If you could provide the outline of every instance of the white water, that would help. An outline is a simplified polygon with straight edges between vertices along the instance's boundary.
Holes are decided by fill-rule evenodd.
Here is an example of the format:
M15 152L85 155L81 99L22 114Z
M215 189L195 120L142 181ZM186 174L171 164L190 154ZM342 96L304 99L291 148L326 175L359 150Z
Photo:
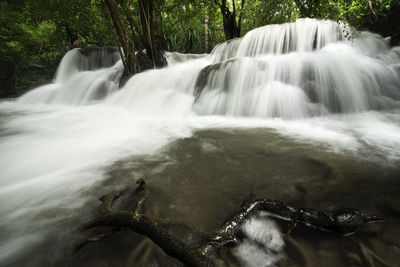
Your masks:
M246 222L241 228L246 236L245 240L238 246L233 249L234 254L244 266L255 267L261 267L274 266L283 256L284 241L279 230L279 228L273 220L259 216Z
M400 52L399 48L389 49L387 41L371 33L356 34L352 40L343 39L341 35L343 27L333 22L306 19L289 24L267 26L253 30L241 39L221 44L215 48L212 54L214 64L202 70L201 74L203 80L196 85L196 101L195 110L201 114L214 114L255 117L301 118L326 115L332 113L350 113L381 109L400 108L399 70Z
M117 91L122 65L115 58L115 54L95 56L83 56L79 50L70 51L60 64L54 83L35 89L13 102L0 103L0 240L0 266L10 264L32 246L57 229L55 225L73 216L75 210L83 206L87 201L94 202L99 196L89 190L105 178L102 169L127 156L156 153L159 148L176 138L189 137L196 129L215 128L245 128L260 127L271 128L283 135L330 150L334 153L345 153L368 160L394 165L400 163L400 48L388 48L386 40L369 33L363 33L351 40L341 39L341 26L332 22L309 20L301 20L294 24L276 25L253 30L243 38L218 46L209 56L187 57L180 55L169 61L172 65L163 69L149 71L133 76L122 89ZM50 216L45 214L53 209L58 210ZM240 254L249 250L242 247ZM107 62L98 63L99 57Z
M123 71L123 65L120 59L118 50L106 47L102 49L90 49L84 52L82 49L74 49L65 55L59 66L53 83L36 89L29 92L18 99L18 102L25 104L51 104L74 105L86 105L94 103L102 99L111 93L116 91Z

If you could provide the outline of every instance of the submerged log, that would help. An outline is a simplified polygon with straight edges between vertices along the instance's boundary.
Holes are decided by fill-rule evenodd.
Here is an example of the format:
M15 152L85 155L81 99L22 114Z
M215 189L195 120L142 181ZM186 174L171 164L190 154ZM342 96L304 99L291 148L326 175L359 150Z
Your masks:
M314 227L322 230L329 231L345 235L348 235L354 233L367 223L381 221L382 218L375 216L367 216L357 209L353 208L342 208L330 213L320 212L310 209L300 209L296 212L297 214L296 220L304 225Z
M103 226L114 227L120 227L130 229L136 233L146 236L162 249L169 255L177 259L188 266L213 266L213 263L204 255L197 250L192 248L173 236L159 225L157 221L153 221L142 214L141 211L145 195L138 201L135 211L120 210L122 211L115 211L112 206L114 201L118 199L129 187L124 187L124 188L109 193L100 198L102 204L96 216L94 221L89 224L85 227L86 229ZM135 191L136 192L143 191L145 183L141 178Z
M243 203L241 211L237 213L223 225L213 233L205 238L202 243L195 247L190 247L172 235L166 230L156 221L151 220L142 214L142 209L143 203L146 197L145 188L145 182L140 179L134 193L142 193L143 195L137 203L134 211L122 210L117 211L113 209L113 202L119 198L130 186L125 187L107 194L100 198L102 203L94 220L83 228L87 229L104 226L130 229L136 233L146 236L167 253L168 255L177 259L188 266L212 266L217 265L206 254L212 249L217 249L228 246L234 246L238 244L237 237L240 236L241 226L249 219L261 212L267 212L269 215L293 222L293 228L298 223L321 230L333 232L345 235L352 234L366 224L370 222L378 221L383 219L376 216L367 216L355 208L349 208L339 209L333 212L321 212L308 208L295 209L279 201L266 199L259 199ZM83 242L84 245L89 242Z
M322 212L309 208L304 208L296 209L286 205L280 201L265 199L259 199L249 202L245 202L242 206L242 210L236 214L221 227L206 239L204 243L219 247L229 245L236 245L238 241L236 237L241 230L241 225L247 220L261 212L266 212L273 216L284 220L291 221L294 227L299 223L319 230L332 232L343 235L349 235L357 231L367 223L381 221L382 218L375 216L369 216L365 215L360 211L354 208L346 208L338 209L333 212Z

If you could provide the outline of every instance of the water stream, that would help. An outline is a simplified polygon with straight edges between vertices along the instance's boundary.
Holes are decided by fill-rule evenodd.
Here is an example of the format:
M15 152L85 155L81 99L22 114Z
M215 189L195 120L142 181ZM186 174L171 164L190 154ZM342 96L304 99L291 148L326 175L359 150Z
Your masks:
M80 237L73 228L92 217L101 195L133 179L144 178L155 193L149 200L149 215L161 218L167 223L185 226L174 230L185 239L196 238L196 232L211 232L251 194L317 208L348 205L387 217L385 224L361 233L352 241L301 228L289 241L283 237L282 224L261 215L244 226L245 239L225 257L243 266L270 266L284 261L289 265L328 262L324 265L365 263L366 246L394 266L399 262L398 231L400 199L398 194L400 162L400 47L390 47L386 39L368 32L354 32L350 40L344 37L344 32L352 30L347 26L330 21L303 19L293 23L267 26L253 30L241 38L220 44L208 55L186 55L167 52L168 67L136 74L118 91L123 68L117 49L74 49L66 54L60 64L53 83L35 89L15 100L0 102L0 266L42 266L64 260L68 242ZM61 261L60 266L95 266L108 259L90 254L98 248L115 256L108 264L125 267L127 263L160 264L169 260L153 247L146 255L134 251L135 244L143 242L129 236L114 241L121 252L112 252L112 243L104 243L91 251L89 246L83 257ZM123 256L127 262L117 261ZM133 246L127 249L125 241Z

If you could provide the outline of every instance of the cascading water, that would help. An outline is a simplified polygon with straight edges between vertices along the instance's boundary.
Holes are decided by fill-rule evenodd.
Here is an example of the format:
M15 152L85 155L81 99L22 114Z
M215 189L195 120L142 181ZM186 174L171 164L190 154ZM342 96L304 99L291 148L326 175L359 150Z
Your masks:
M20 266L24 255L47 238L54 239L68 221L77 221L75 212L84 210L84 203L94 203L99 196L94 187L105 179L104 169L119 159L134 155L152 154L173 140L191 136L195 130L214 128L269 128L282 135L307 144L317 144L329 151L369 156L374 161L397 165L400 159L400 119L398 110L400 106L400 47L389 48L387 40L368 32L354 33L350 40L342 35L348 28L335 22L309 19L303 19L293 23L267 26L251 31L242 38L229 41L217 46L210 55L187 55L172 53L167 54L169 67L148 71L133 76L122 89L117 90L123 67L117 49L110 48L85 50L75 49L66 54L59 66L54 83L32 90L15 101L0 103L0 239L0 265ZM258 244L242 245L234 251L244 264L252 265L245 258ZM279 240L279 251L283 247L281 238L276 236L278 230L273 226L274 240ZM266 262L262 255L273 257L275 252L260 255L256 262ZM267 262L275 263L276 259L269 258ZM245 242L251 242L253 232ZM106 187L102 193L110 191ZM263 223L256 221L256 226Z
M399 48L389 49L386 41L371 33L355 34L352 40L343 39L342 32L346 28L334 22L307 19L288 24L267 26L253 30L242 38L219 45L212 53L215 63L203 69L196 84L195 95L197 99L195 110L202 114L221 114L237 116L299 118L326 115L332 113L352 113L375 109L400 108Z
M135 109L134 101L145 102L152 93L170 95L184 93L190 104L190 98L195 97L194 111L201 115L228 115L232 116L300 118L325 115L333 113L352 113L370 110L399 108L400 104L399 71L400 51L397 47L390 49L385 39L367 32L355 33L349 41L342 33L349 30L344 25L331 21L303 19L296 22L279 25L270 25L251 31L242 38L229 41L217 46L210 55L185 55L177 53L166 53L169 68L135 76L128 85L110 100L104 102L117 104L126 103ZM22 103L39 103L85 105L106 97L116 91L122 72L122 64L119 60L118 50L107 48L108 55L104 56L104 50L94 50L84 51L76 49L67 54L61 62L55 79L55 83L32 91L18 99Z
M100 48L74 49L65 55L58 68L54 79L54 83L36 89L22 96L18 101L25 104L39 104L37 103L50 104L79 105L87 105L102 99L118 89L118 85L123 71L123 65L121 61L118 49L110 47Z

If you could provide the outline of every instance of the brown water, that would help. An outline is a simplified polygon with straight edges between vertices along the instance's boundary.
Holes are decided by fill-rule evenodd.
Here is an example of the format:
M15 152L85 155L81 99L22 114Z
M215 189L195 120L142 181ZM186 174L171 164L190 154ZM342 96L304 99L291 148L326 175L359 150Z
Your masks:
M157 155L145 158L133 158L118 162L108 169L108 185L122 180L126 182L133 179L144 178L148 196L145 203L145 211L146 215L161 223L179 238L192 245L197 244L204 233L210 233L223 223L233 214L239 210L243 201L253 198L266 198L282 201L294 207L309 207L325 211L338 207L355 207L367 214L383 216L384 222L368 225L351 236L343 236L297 225L290 235L286 235L287 223L282 221L276 221L285 244L281 258L275 265L280 266L399 266L400 260L400 197L398 192L400 187L400 168L393 165L373 163L367 158L357 158L357 155L347 155L330 152L319 146L297 142L267 129L256 129L230 130L205 130L195 133L193 137L178 140L168 145ZM71 256L66 256L55 265L59 266L182 266L179 262L167 256L148 239L126 230L120 230L104 240L88 244ZM218 255L227 266L242 266L241 261L230 250L223 250ZM130 195L126 195L117 202L117 207L129 207ZM89 236L107 229L98 229L83 235Z

